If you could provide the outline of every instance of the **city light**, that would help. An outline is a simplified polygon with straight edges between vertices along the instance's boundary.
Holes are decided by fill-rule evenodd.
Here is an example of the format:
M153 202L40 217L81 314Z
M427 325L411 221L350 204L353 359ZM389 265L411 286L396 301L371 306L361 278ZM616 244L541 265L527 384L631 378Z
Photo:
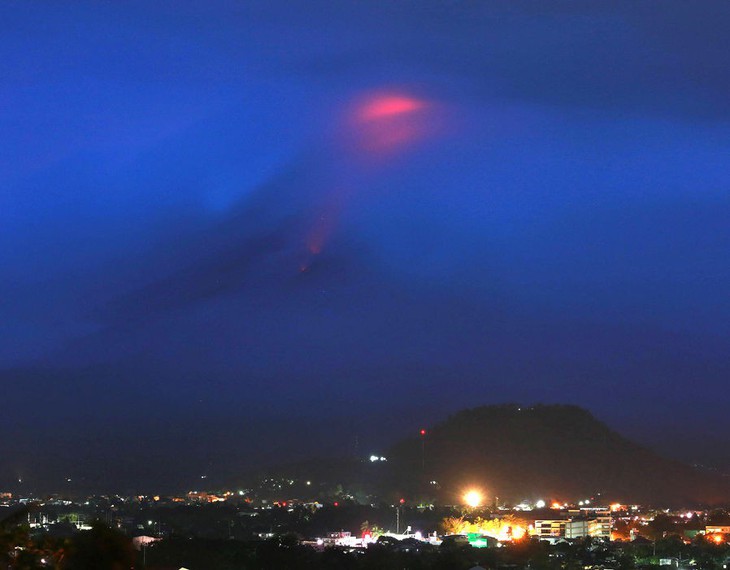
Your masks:
M543 500L539 500L535 503L535 507L539 509L543 508L546 506L546 502Z
M511 534L511 539L516 540L520 540L527 535L527 531L524 527L520 526L514 526L508 529L510 530L505 530L504 535L509 539Z
M482 495L479 491L475 490L470 490L464 495L463 499L466 505L472 508L475 508L481 505L483 499Z
M476 540L482 540L486 537L491 537L502 542L510 542L524 538L527 534L526 521L510 516L503 518L482 519L480 516L473 520L468 520L464 517L444 519L444 526L449 534L459 534L476 535Z

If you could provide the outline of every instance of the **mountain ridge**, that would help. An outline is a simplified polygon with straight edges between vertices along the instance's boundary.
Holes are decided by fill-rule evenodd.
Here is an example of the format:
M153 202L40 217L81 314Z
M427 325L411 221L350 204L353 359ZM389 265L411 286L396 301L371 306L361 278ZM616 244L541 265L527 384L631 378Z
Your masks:
M457 490L470 485L483 486L487 494L515 501L540 498L570 500L600 496L612 502L641 502L671 504L705 503L716 504L726 502L730 496L730 483L721 476L701 471L675 460L667 459L619 434L584 409L574 405L539 405L524 407L515 403L466 409L452 415L429 430L425 436L408 438L397 443L389 450L390 469L398 486L407 485L407 473L421 472L421 479L436 481L439 489Z

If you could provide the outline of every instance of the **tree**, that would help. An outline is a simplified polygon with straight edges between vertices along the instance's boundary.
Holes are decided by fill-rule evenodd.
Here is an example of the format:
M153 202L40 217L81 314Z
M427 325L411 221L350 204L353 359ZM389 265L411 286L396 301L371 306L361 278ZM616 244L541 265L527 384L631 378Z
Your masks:
M61 570L128 570L134 563L136 555L130 539L120 532L96 521L89 531L81 532L68 540L66 547L66 555L60 565Z
M49 560L56 558L55 549L50 543L40 546L31 538L28 526L23 522L30 507L25 506L0 521L0 565L3 569L16 570L34 570L41 567L41 561L44 557Z
M371 537L375 538L380 535L384 534L384 530L380 527L378 525L372 524L367 520L366 520L361 523L360 528L362 535L369 534Z
M441 525L446 535L447 534L459 534L467 532L467 526L469 523L465 521L464 517L445 517L442 522Z

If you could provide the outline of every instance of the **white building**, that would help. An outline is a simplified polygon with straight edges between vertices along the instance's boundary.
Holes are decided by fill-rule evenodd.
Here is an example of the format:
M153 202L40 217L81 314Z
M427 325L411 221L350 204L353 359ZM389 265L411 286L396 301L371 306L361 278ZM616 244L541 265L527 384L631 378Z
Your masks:
M549 519L545 520L535 520L535 535L539 538L561 537L565 537L566 531L567 519Z
M538 538L545 539L563 538L572 539L587 537L601 538L610 541L612 524L611 519L610 512L606 511L595 511L590 517L586 516L577 516L558 519L553 519L535 520L534 533Z

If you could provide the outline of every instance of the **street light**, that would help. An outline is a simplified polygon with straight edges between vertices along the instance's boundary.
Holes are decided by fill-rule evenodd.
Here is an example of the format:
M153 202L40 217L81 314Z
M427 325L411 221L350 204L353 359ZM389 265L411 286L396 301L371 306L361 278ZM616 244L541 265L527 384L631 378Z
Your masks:
M427 433L425 429L421 429L419 433L420 434L421 442L421 451L422 467L422 471L425 472L425 439L426 433Z
M396 505L396 534L400 534L400 511L405 502L405 498L401 498L399 501L398 505Z
M482 495L479 491L475 490L470 490L463 496L463 500L468 507L475 508L481 505L483 499Z

